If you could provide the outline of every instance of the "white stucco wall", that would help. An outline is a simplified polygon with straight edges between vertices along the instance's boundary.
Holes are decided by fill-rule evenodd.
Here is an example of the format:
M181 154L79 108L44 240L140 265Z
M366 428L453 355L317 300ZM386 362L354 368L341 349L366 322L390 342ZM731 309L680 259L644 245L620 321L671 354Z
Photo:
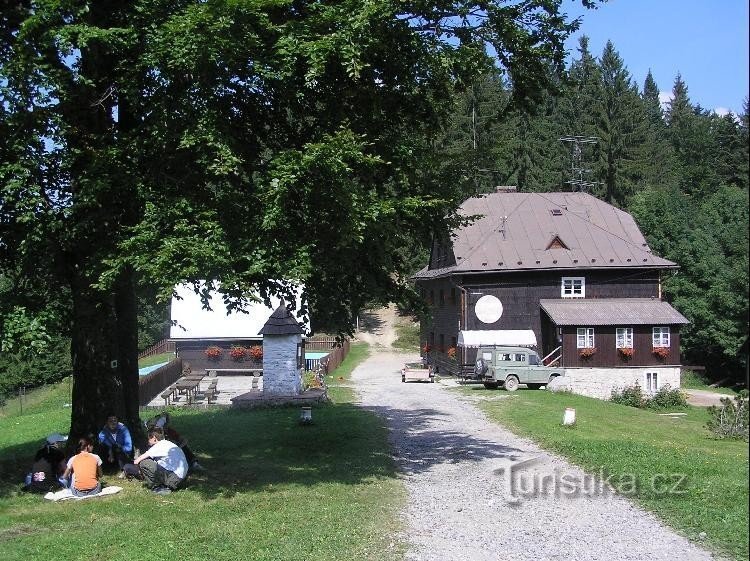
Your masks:
M302 387L301 371L297 367L297 348L302 339L301 335L284 335L278 336L266 335L263 340L263 393L271 395L295 395L301 393Z
M554 379L548 386L549 391L569 391L573 393L606 400L610 398L613 389L620 389L638 384L645 394L652 393L648 391L646 373L657 373L657 390L668 383L671 388L680 388L680 367L633 367L631 368L565 368L565 376Z

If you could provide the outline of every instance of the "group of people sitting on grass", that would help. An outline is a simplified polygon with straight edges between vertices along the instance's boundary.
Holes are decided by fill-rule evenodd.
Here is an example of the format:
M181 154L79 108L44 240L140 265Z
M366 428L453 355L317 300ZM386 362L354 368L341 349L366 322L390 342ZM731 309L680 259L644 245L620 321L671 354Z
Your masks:
M101 480L104 469L119 473L120 478L136 478L142 480L149 489L158 494L167 494L178 488L186 478L189 470L202 470L186 441L169 424L170 416L165 412L147 422L149 448L134 459L134 450L130 430L114 415L110 415L96 438L92 436L79 438L76 448L76 453L66 461L63 448L67 438L59 434L52 434L47 438L43 447L36 453L31 472L26 476L25 488L30 491L46 492L68 487L73 496L81 497L98 494L102 490Z

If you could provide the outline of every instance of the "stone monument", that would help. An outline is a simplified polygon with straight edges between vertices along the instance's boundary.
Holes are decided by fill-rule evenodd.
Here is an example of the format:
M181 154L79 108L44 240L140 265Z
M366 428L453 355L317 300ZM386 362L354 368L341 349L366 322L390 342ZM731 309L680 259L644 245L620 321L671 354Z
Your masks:
M259 332L263 337L263 393L269 395L286 396L299 394L302 390L302 366L304 362L302 341L303 329L287 308L283 300Z

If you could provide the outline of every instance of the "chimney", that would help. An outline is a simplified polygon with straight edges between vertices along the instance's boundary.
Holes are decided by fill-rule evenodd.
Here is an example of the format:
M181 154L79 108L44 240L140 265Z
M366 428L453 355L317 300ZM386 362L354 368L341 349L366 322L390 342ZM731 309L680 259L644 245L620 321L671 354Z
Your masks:
M517 192L517 186L496 186L495 188L495 192L500 193L508 193Z

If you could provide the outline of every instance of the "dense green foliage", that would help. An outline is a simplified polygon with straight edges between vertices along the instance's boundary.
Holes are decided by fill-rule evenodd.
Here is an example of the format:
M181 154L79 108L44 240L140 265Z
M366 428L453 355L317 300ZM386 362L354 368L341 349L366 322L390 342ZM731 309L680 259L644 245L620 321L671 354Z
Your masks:
M521 435L530 437L546 449L561 454L594 475L603 471L612 475L611 483L616 487L618 482L634 476L638 483L636 491L627 495L697 542L700 532L707 534L703 545L708 544L738 560L748 558L748 448L744 442L714 439L704 426L710 416L704 408L690 407L685 410L686 415L675 418L659 415L656 411L632 408L578 395L547 392L522 391L507 399L479 401L491 419L496 420ZM672 478L672 474L685 474L677 493L664 492L670 489L650 484L657 473ZM576 428L563 427L561 423L565 407L573 407L576 411ZM462 390L476 396L484 391Z
M748 402L748 391L744 390L733 398L726 397L721 399L721 406L713 406L709 407L708 411L710 418L705 427L712 432L718 438L738 438L747 441L750 433L750 405Z
M12 4L0 20L0 272L13 268L14 279L32 284L40 310L56 301L63 313L51 318L50 325L69 327L74 375L72 433L86 433L110 410L137 425L138 288L149 287L166 303L176 283L192 283L200 293L202 279L218 281L228 307L243 307L249 298L279 294L291 302L295 282L305 285L303 311L312 312L317 330L349 332L363 303L397 300L406 292L412 262L405 250L446 220L462 198L463 185L452 166L440 166L432 143L445 126L455 95L495 67L512 83L517 107L539 100L549 80L547 69L563 67L565 38L578 26L560 14L560 2L344 0L338 2L189 0L168 3L139 0L133 2L48 0Z

